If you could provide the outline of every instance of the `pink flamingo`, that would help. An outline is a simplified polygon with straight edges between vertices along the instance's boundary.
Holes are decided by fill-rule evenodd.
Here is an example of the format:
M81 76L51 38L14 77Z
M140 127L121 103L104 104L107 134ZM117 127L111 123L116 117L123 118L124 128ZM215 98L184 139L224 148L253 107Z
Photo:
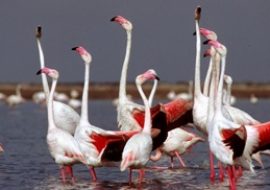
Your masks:
M89 166L89 171L92 177L93 181L97 180L96 174L94 168L98 166L102 166L102 159L107 159L103 157L104 150L108 147L110 143L116 142L126 142L130 137L139 131L124 132L118 131L110 131L104 130L91 124L88 119L88 98L89 76L90 64L92 60L92 56L82 47L75 47L71 49L76 51L81 57L84 61L85 65L85 75L83 91L82 97L81 116L80 121L76 129L74 137L78 141L84 155L86 159L86 165Z
M65 130L71 134L74 135L77 124L78 125L80 118L79 114L72 108L69 106L61 102L57 101L53 101L53 107L54 111L53 112L55 120L55 123L57 127ZM42 30L41 26L38 26L36 32L36 37L39 54L40 66L42 68L46 67L45 66L45 62L44 55L40 40L42 35ZM42 79L43 90L46 98L46 102L48 102L49 93L49 89L48 82L46 77L47 76L43 74L41 75Z
M67 181L66 180L65 175L65 166L66 166L70 167L71 171L71 176L74 183L74 178L71 165L75 163L80 162L84 163L85 159L83 153L82 153L78 143L71 134L64 130L56 126L53 115L54 110L53 109L53 96L56 88L58 77L59 79L59 74L57 70L52 69L44 67L36 73L39 74L43 73L52 78L52 85L51 90L49 94L48 101L48 107L47 105L48 113L48 128L47 137L46 137L49 150L51 155L55 161L60 167L61 175L63 182Z
M158 81L158 78L156 74L153 70L148 70L148 71L136 77L136 85L141 96L143 100L145 108L145 120L143 130L139 133L131 137L126 144L123 151L121 164L120 166L120 170L123 171L127 169L129 166L130 170L130 174L129 181L131 184L132 173L132 169L135 168L140 168L139 183L141 184L142 181L144 176L144 171L143 169L146 164L148 161L152 150L153 142L151 136L151 117L150 106L148 101L142 89L142 84L146 82L148 80L152 80L157 79Z
M192 133L180 128L176 128L168 132L168 136L166 140L163 144L163 145L158 148L157 147L156 154L150 157L152 161L156 161L160 159L163 153L171 157L171 168L173 168L173 157L177 157L182 167L186 167L186 165L180 155L184 154L186 151L191 149L193 145L200 141L204 141L205 140L200 137L199 137Z
M131 22L125 18L121 16L116 16L110 20L119 24L123 27L126 32L127 36L126 52L121 74L119 94L119 102L117 106L117 117L118 125L121 130L127 130L142 129L144 122L144 108L143 106L133 102L128 99L126 93L126 84L127 72L129 61L131 48L132 36L132 32L133 26ZM178 99L163 105L167 116L168 126L169 130L192 121L192 116L191 112L192 104L190 101L185 101L181 99ZM153 121L160 118L153 116L160 116L156 113L161 109L159 109L160 105L151 108L151 114ZM156 130L155 129L155 124L152 129ZM154 91L154 88L151 90Z

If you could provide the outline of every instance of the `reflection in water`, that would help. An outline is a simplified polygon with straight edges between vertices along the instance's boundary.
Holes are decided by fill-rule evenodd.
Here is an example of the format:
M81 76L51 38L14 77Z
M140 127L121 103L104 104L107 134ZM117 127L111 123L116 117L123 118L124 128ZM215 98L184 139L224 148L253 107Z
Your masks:
M29 102L19 106L14 110L0 104L0 117L1 125L0 142L3 143L5 150L4 154L0 155L0 189L32 189L36 190L45 189L59 190L88 189L98 190L103 189L120 189L124 190L137 189L188 189L192 190L199 189L228 189L228 180L221 183L217 180L212 185L209 180L208 148L206 143L201 143L194 146L191 152L183 156L187 164L188 168L181 168L176 159L174 164L176 168L172 169L156 170L147 169L146 172L145 180L141 187L137 185L137 176L136 171L134 176L132 185L128 185L128 172L120 172L119 167L102 167L96 169L98 178L98 182L92 183L87 168L82 165L74 165L74 174L76 177L76 184L71 183L63 184L59 178L59 171L58 167L51 158L48 151L45 139L47 130L47 110ZM110 101L96 101L90 103L90 117L93 124L100 126L106 129L116 129L116 112ZM256 189L270 189L270 180L269 182L270 166L269 157L263 155L263 159L266 169L256 169L256 175L245 170L244 174L237 183L238 189L243 189L247 190ZM266 100L259 101L257 105L251 104L247 101L239 100L237 103L239 107L250 113L260 120L265 121L269 118L270 106L270 101ZM149 162L148 166L162 166L166 167L170 166L168 157L164 157L156 163ZM103 119L105 114L106 120ZM92 113L91 110L96 110Z

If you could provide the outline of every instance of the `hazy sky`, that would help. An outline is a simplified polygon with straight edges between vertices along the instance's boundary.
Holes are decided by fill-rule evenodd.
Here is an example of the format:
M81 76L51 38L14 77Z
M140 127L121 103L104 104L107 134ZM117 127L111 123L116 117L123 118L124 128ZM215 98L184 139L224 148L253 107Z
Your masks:
M125 52L126 38L126 33L118 24L109 22L113 16L121 15L129 19L134 25L131 59L128 72L128 81L133 81L136 75L150 68L154 68L159 74L162 81L171 82L186 81L194 78L195 45L196 41L192 34L195 30L194 17L194 10L197 5L201 5L202 9L201 27L205 27L216 31L221 42L228 47L227 66L226 73L230 74L236 82L246 81L265 82L270 81L270 46L270 17L269 13L270 1L266 0L255 1L251 0L206 0L200 1L194 0L93 0L1 0L0 4L0 40L1 44L0 59L0 82L40 82L40 78L34 74L39 68L38 52L34 34L37 25L43 25L43 35L42 42L47 66L59 69L61 82L81 82L83 78L84 65L79 56L69 49L80 44L90 51L94 59L91 66L91 81L100 82L117 82L120 78L120 74ZM207 64L203 64L204 73ZM207 58L202 62L208 62Z

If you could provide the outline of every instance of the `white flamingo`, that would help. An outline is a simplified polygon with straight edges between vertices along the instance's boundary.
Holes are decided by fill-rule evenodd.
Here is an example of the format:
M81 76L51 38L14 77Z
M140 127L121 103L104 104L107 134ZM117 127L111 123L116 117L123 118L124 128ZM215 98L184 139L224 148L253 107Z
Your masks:
M192 133L180 128L176 128L168 132L168 136L166 140L163 144L163 145L158 148L157 147L156 154L150 157L152 161L156 161L160 159L162 155L163 154L164 154L168 155L171 159L171 168L173 168L173 158L176 157L178 158L180 164L184 167L186 167L186 165L181 157L181 155L185 153L188 149L189 151L193 145L200 141L204 141L205 140L200 137L199 137Z
M71 98L69 99L68 103L72 108L77 109L81 107L81 100L77 99L79 95L78 91L74 89L72 90L71 90L70 94Z
M231 95L231 88L233 81L232 77L228 75L224 75L224 84L225 88L223 90L223 103L226 104L231 105L235 104L236 100L236 97Z
M26 101L25 100L22 96L21 93L21 86L19 83L16 87L16 94L11 95L6 98L6 101L9 106L12 107L22 103Z
M96 181L97 179L94 167L102 166L102 159L103 153L106 147L110 142L119 140L121 141L125 140L134 134L138 132L138 131L129 132L125 132L111 131L104 130L91 124L90 123L88 117L88 96L89 80L89 76L90 64L92 60L92 56L82 47L75 47L71 49L76 51L81 57L84 61L85 67L84 84L82 97L81 116L80 121L76 129L74 137L78 141L84 155L86 159L86 165L89 166L89 171L92 177L93 181Z
M187 94L186 92L184 92L177 94L173 91L171 91L167 94L167 98L171 100L177 99L180 98L186 100L192 100L193 98L193 82L191 79L188 84L188 90Z
M151 80L158 79L157 75L156 74L153 70L148 70L148 71L136 77L136 85L139 92L143 100L145 108L145 117L143 130L139 133L131 137L126 144L123 151L121 164L120 166L120 170L123 171L127 169L129 166L130 170L130 173L129 182L131 182L132 174L132 169L135 168L140 168L139 184L140 183L141 183L143 179L144 175L144 171L143 169L147 162L148 162L152 149L153 143L151 135L151 119L150 106L148 101L142 89L142 84L146 82L147 80Z
M79 114L72 108L69 106L61 102L57 101L53 101L53 105L55 122L56 126L65 130L71 134L74 135L75 130L77 125L78 125L80 118ZM44 55L40 40L42 34L41 33L42 28L38 25L36 33L36 37L39 54L40 66L41 68L45 67L45 64ZM43 90L46 96L46 102L48 102L49 89L47 80L46 75L42 74L42 80Z
M121 16L116 16L110 20L116 22L123 27L127 34L127 38L126 51L125 58L123 63L120 81L119 96L119 102L117 108L117 118L118 126L121 130L126 131L135 130L139 130L143 127L144 119L144 108L143 106L129 100L126 94L126 86L127 70L129 62L131 46L132 32L133 27L131 22L125 18ZM189 101L185 101L181 99L178 99L165 104L164 105L164 111L166 112L167 122L170 126L177 127L183 123L184 124L191 122L192 118L191 109L193 104ZM152 121L158 120L159 114L155 114L159 111L160 104L151 109L151 117L156 116ZM155 128L154 124L152 129L156 129ZM155 89L153 87L152 91Z
M34 103L38 104L42 104L46 102L46 96L44 92L45 91L40 91L38 92L37 92L32 95L32 99Z
M78 143L71 134L66 131L62 129L57 127L54 121L53 111L53 96L56 88L58 77L59 79L59 74L57 70L52 69L44 67L36 74L40 74L43 73L47 75L52 78L52 85L50 93L49 93L47 109L48 109L48 128L47 137L46 137L49 150L51 155L55 161L60 167L62 180L65 182L65 166L66 166L70 167L71 171L72 179L74 182L73 171L72 173L72 168L71 166L75 163L79 162L83 162L83 164L85 160Z

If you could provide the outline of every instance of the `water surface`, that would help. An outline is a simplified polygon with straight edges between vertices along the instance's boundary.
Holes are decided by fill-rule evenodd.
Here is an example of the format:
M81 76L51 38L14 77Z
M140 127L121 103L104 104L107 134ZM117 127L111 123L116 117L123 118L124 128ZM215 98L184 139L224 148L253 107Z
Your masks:
M47 114L45 108L28 102L15 108L9 108L4 104L0 103L0 117L1 125L0 142L3 144L5 151L0 157L0 189L33 189L37 190L42 189L132 189L136 188L149 189L228 189L228 184L227 180L221 183L216 182L211 185L209 178L207 143L200 143L193 147L192 151L183 156L188 168L180 168L176 158L174 163L175 169L157 170L147 170L145 180L140 188L136 182L138 176L136 171L134 177L134 182L131 186L127 183L128 179L128 172L120 172L119 167L105 167L96 169L98 178L98 182L92 184L87 168L82 165L74 165L74 173L77 180L75 184L62 184L59 178L59 172L58 167L51 158L48 151L45 139L47 130ZM91 123L106 129L116 129L116 110L109 100L107 101L91 101L90 106L89 119ZM269 175L270 173L270 166L269 157L263 155L263 160L265 165L265 169L256 168L256 174L245 171L243 176L237 181L238 189L270 189ZM237 106L245 110L261 121L267 121L270 117L270 100L261 100L256 104L252 104L247 100L237 100ZM149 162L149 166L155 165L162 166L169 166L169 157L163 157L160 161L155 163Z

